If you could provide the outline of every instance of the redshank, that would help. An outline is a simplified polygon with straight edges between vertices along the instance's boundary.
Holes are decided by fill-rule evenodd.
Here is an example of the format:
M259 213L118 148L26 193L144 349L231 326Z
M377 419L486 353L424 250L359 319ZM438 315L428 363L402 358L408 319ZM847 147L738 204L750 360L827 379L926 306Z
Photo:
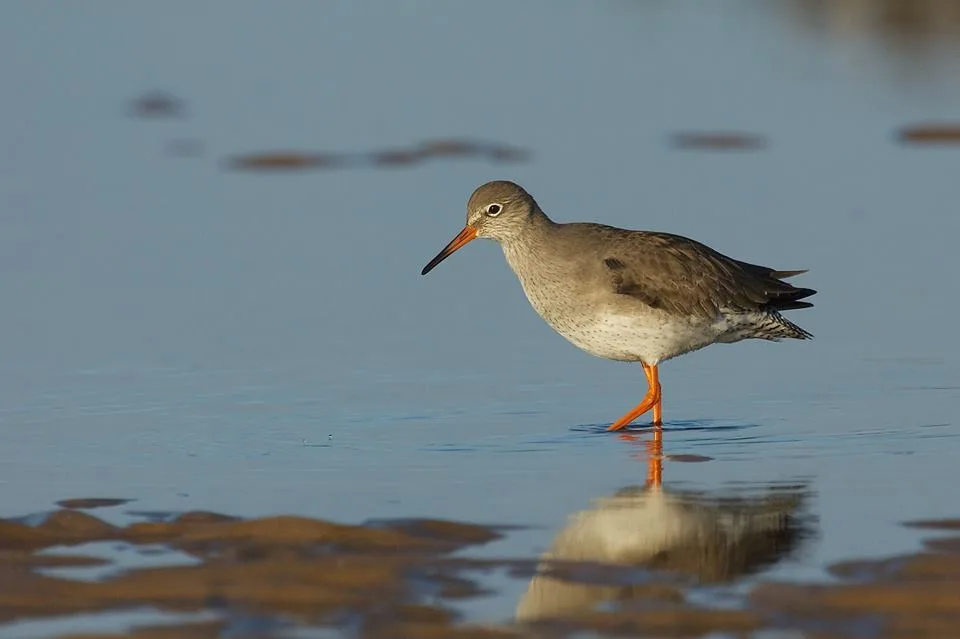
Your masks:
M816 293L813 289L795 287L782 280L806 272L802 270L781 271L732 259L695 240L668 233L627 230L594 223L557 223L551 220L527 191L511 181L491 181L475 189L468 202L465 228L421 270L424 275L471 240L479 237L497 240L534 310L559 334L589 354L612 360L641 363L649 386L642 401L607 429L622 430L641 415L652 410L652 425L662 425L661 385L657 368L662 362L715 343L731 343L751 338L778 341L783 338L808 339L813 336L781 315L781 311L814 306L803 299Z

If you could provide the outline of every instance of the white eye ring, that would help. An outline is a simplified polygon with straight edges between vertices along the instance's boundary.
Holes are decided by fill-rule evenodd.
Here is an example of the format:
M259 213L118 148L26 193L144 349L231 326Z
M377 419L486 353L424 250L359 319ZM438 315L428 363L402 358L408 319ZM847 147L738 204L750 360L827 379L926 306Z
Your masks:
M487 206L485 210L486 215L490 217L496 217L502 212L503 208L501 204L497 203L492 203Z

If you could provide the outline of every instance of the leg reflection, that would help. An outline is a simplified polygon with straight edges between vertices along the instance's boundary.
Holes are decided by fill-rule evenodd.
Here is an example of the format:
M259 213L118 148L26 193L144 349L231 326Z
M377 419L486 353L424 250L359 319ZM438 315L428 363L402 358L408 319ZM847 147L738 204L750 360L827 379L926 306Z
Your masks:
M651 431L648 439L639 434L625 433L619 435L619 439L636 444L643 444L643 449L632 454L636 459L647 462L647 474L646 487L660 487L662 483L663 439L663 431L659 427Z

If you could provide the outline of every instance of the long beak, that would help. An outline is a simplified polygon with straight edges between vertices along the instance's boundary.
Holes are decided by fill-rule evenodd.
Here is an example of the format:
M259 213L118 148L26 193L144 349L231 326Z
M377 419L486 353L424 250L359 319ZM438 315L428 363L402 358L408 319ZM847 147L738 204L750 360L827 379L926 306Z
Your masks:
M461 232L422 269L421 275L425 275L440 263L453 253L477 237L477 229L467 224Z

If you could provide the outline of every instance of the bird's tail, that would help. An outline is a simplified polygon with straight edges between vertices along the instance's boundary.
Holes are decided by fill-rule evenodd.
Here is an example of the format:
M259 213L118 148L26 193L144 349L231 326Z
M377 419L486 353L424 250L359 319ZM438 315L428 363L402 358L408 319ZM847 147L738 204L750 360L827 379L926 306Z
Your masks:
M756 327L764 339L778 340L781 339L812 339L813 335L781 315L780 313L775 312L769 314L767 318Z

